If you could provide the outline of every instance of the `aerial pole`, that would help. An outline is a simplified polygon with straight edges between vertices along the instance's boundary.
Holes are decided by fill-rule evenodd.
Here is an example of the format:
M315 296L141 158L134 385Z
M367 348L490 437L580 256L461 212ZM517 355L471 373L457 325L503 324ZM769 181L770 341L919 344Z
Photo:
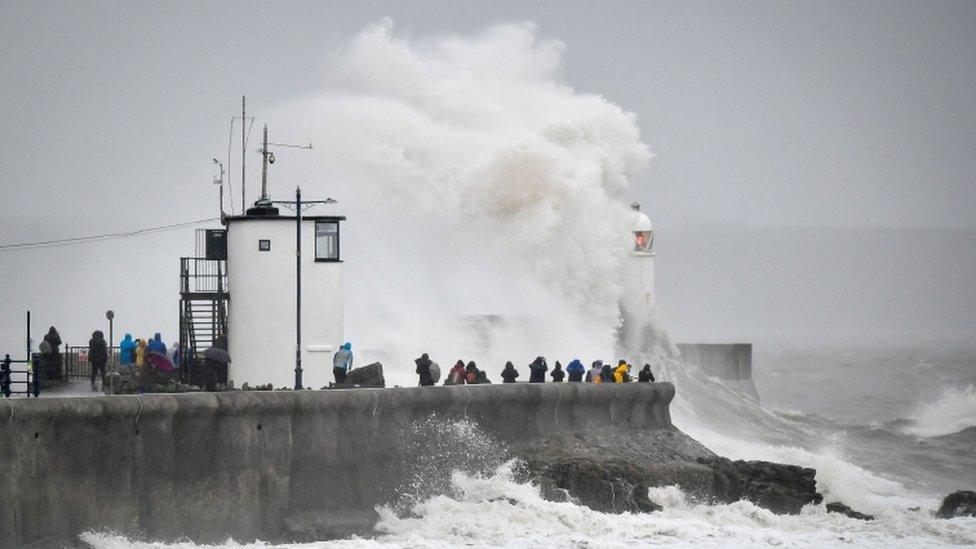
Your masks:
M274 161L274 155L268 151L268 127L266 123L263 128L263 137L262 154L263 158L262 165L262 169L261 194L260 201L265 201L269 200L267 188L267 175L269 159L272 164Z
M241 193L242 207L242 214L246 209L246 142L246 96L242 95L242 128L241 126L242 140L241 142L242 146L242 189Z

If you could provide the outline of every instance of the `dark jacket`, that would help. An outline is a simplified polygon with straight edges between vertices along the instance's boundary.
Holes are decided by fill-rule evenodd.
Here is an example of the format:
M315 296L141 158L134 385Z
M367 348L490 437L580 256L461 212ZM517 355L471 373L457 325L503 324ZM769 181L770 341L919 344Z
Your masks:
M108 354L107 345L102 332L100 331L95 331L89 342L89 347L88 358L90 363L94 365L103 366L108 362Z
M600 375L601 381L605 383L613 383L613 367L608 364L604 364L601 370Z
M655 379L650 369L650 364L645 364L644 368L639 372L638 377L638 382L654 382Z
M471 361L466 365L465 371L465 382L468 384L478 384L478 373L479 371L476 366L475 362Z
M545 374L548 369L548 366L545 361L544 357L539 356L529 365L530 371L530 383L545 383Z
M57 330L52 326L50 328L48 333L44 336L43 340L47 342L51 347L51 352L55 354L60 354L60 346L62 342L61 338Z
M555 364L554 368L550 374L553 379L553 382L561 382L564 380L565 374L564 370L563 370L559 361L558 360Z
M514 383L519 376L519 372L515 368L511 361L505 363L506 364L501 374L504 383Z
M419 376L419 382L421 386L430 386L434 384L431 376L430 369L431 362L427 353L423 353L421 357L415 359L416 368L416 372Z

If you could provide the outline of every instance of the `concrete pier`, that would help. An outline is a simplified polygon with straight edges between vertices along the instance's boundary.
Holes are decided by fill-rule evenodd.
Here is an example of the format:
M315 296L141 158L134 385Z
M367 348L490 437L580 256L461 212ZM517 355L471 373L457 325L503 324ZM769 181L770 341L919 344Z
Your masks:
M546 437L598 431L609 426L630 431L673 430L668 409L675 392L671 383L604 385L552 383L447 387L288 392L248 392L100 397L69 399L3 399L0 407L0 539L14 547L43 547L77 539L86 530L109 530L152 539L188 538L200 542L288 538L291 518L312 512L325 516L371 515L374 506L389 502L394 488L410 470L411 424L435 414L439 418L467 418L504 444L526 446Z

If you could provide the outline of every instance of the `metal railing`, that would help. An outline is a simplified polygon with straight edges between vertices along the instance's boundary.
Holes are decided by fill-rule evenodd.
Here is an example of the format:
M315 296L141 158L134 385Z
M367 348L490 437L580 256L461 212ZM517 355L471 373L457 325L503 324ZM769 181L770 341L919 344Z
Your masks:
M63 356L64 366L64 379L75 377L88 378L91 374L91 365L88 359L88 346L66 346ZM120 356L120 347L114 346L110 352L108 361L106 364L106 370L110 371L114 371L119 364Z
M214 260L198 257L182 257L181 261L180 290L181 294L198 293L223 293L227 291L227 272L225 260Z
M32 364L26 360L11 360L9 354L0 362L0 396L8 398L16 394L38 397L40 392L40 386L33 372ZM23 370L11 368L16 364L24 364L25 366ZM16 390L15 387L24 386L23 390Z

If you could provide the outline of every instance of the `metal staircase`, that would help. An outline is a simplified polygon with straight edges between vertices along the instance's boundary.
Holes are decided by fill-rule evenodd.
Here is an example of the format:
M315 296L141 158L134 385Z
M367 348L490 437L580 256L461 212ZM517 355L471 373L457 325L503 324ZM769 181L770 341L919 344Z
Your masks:
M204 351L215 344L218 337L227 335L227 306L230 298L227 288L226 260L197 257L181 257L180 345L183 355L181 367L181 376L184 381L193 383L203 358Z

